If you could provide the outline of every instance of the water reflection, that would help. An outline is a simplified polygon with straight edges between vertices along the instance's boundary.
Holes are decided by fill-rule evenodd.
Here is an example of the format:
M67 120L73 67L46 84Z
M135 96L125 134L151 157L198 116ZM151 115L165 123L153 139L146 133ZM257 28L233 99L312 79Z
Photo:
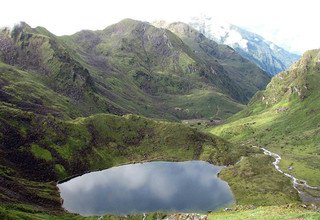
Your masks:
M121 214L139 213L157 211L204 212L222 207L233 202L233 198L228 184L215 176L222 168L202 161L174 162L154 162L139 164L126 165L97 172L89 173L58 185L61 195L64 200L63 207L71 212L78 213L84 215L98 215L106 213Z

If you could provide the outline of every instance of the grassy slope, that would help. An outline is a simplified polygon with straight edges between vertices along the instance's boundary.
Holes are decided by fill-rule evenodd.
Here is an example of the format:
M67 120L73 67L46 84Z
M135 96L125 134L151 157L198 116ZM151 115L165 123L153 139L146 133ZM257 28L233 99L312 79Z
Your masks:
M125 163L154 160L180 160L201 159L216 164L231 164L236 162L240 156L259 152L253 152L245 147L234 147L221 139L208 136L181 124L152 120L137 116L129 115L123 117L105 114L97 114L89 117L69 118L68 114L80 114L74 111L73 103L67 98L58 94L53 90L44 86L36 74L21 71L13 67L1 63L3 83L1 89L8 99L3 99L0 105L1 141L1 178L6 182L0 182L4 190L1 194L1 215L14 218L37 218L42 219L49 218L83 218L65 213L60 206L60 198L55 185L56 180L92 170L102 169ZM241 203L241 195L236 195L239 204L272 204L280 195L282 199L279 204L297 201L295 194L285 187L287 179L279 176L278 184L266 185L261 190L252 191L261 196L267 192L279 192L262 198L266 202L260 203L253 200ZM23 86L24 90L19 90L20 80L27 85L39 85L37 86ZM37 99L43 100L35 106L31 106ZM225 170L221 175L227 176L229 170Z
M73 216L66 213L60 208L60 198L55 185L56 180L88 171L106 168L116 165L131 162L154 160L180 160L201 159L217 164L231 164L238 160L240 155L245 155L253 152L244 147L236 148L221 139L203 134L193 129L185 127L180 124L156 121L137 116L130 115L123 117L104 114L98 114L88 117L78 117L89 113L102 111L99 109L91 109L98 102L91 93L86 93L81 101L74 96L73 89L79 87L81 92L85 82L80 75L87 72L82 69L78 76L80 81L71 81L69 74L65 76L66 83L59 87L47 87L54 78L47 78L37 72L40 67L36 65L35 70L23 71L15 67L0 63L0 87L1 91L0 114L0 154L1 174L0 185L3 190L0 192L1 206L0 211L1 217L24 218L47 218L57 216L56 218L82 218L78 216ZM296 201L296 197L289 192L283 195L283 202ZM73 70L77 70L79 63L73 60ZM267 197L270 203L276 199L278 195ZM281 190L282 179L275 188ZM24 59L22 63L33 61ZM102 159L98 164L96 158ZM84 102L89 99L94 102ZM53 61L58 57L51 57Z
M318 212L314 211L307 210L297 206L285 205L287 206L274 206L260 207L252 209L246 209L241 208L235 211L226 211L228 212L223 211L210 214L208 217L209 220L236 220L240 219L247 220L259 219L260 220L271 220L294 219L302 219L315 220L320 218L320 214Z
M236 82L230 79L230 75L241 77L243 70L239 67L233 68L233 72L229 74L225 71L223 66L213 57L204 58L195 52L191 42L182 41L178 36L167 30L157 28L147 23L126 19L101 31L82 31L74 35L61 38L70 48L73 54L79 54L80 58L88 67L102 83L112 87L106 79L110 78L110 72L116 73L111 78L118 78L115 90L121 88L118 95L129 103L133 101L126 96L134 93L142 101L132 105L140 114L149 115L157 111L164 115L172 115L177 118L205 118L216 117L227 118L244 107L240 104L248 101L247 95L241 93L242 89L236 85ZM197 97L197 108L189 106L190 98ZM260 75L262 71L255 67L250 67L252 75ZM248 87L250 97L255 93L256 87ZM266 85L270 78L265 77L262 84ZM210 106L214 106L213 110L209 111ZM217 47L214 51L223 50ZM246 77L244 81L250 81ZM105 73L106 69L111 71ZM130 88L130 92L125 91Z
M179 108L176 114L179 115L179 114L184 115L186 111L191 112L195 115L201 114L205 118L224 118L232 115L243 109L244 105L240 104L235 101L230 99L225 95L221 93L215 92L208 90L207 91L201 90L193 90L190 94L175 96L177 95L171 95L167 104L173 108Z
M4 85L7 86L6 83L12 84L15 82L27 87L29 91L36 95L40 95L47 100L55 100L51 97L46 97L45 90L49 88L61 97L65 97L65 101L70 102L69 106L71 106L78 111L77 114L73 114L69 109L64 109L63 113L73 117L104 112L122 113L126 111L115 103L107 96L102 94L90 73L81 63L71 57L66 48L59 41L55 36L42 30L36 29L31 29L27 24L21 24L21 26L17 26L12 32L0 31L0 60L4 63L15 66L15 68L7 66L3 68L1 77L4 81ZM30 83L28 85L18 77L13 74L10 75L10 79L6 79L8 68L24 70L29 73L19 73L22 77ZM36 85L41 84L42 88L32 90L32 82ZM65 103L60 103L61 99L56 101L57 104L66 105ZM18 86L10 90L14 93L14 89L20 88ZM39 102L40 98L33 101ZM20 93L24 93L21 87Z
M159 22L154 25L162 26L168 29L174 33L178 36L194 51L196 51L197 56L209 63L213 61L213 60L219 63L226 70L224 74L228 76L231 83L237 86L238 93L239 97L235 99L248 102L255 93L260 90L265 88L265 87L270 81L271 77L259 68L254 64L240 56L240 55L231 48L225 45L220 45L215 42L210 40L193 28L186 24L181 22L177 22L169 24L162 25Z
M214 42L203 39L207 48L201 55L195 51L196 39L189 41L184 41L168 30L157 28L147 23L126 19L101 31L82 31L71 36L57 37L42 27L32 28L24 23L15 27L11 32L5 29L0 32L0 58L3 62L37 74L43 84L69 99L82 115L107 112L116 114L133 113L155 118L164 118L174 120L196 118L226 118L241 110L243 106L259 87L263 87L269 81L268 77L261 77L262 71L255 66L249 65L238 54L228 53L230 49L217 46ZM227 53L233 61L226 65L225 61L229 59L217 60L213 53ZM197 107L190 105L190 98L193 102L197 96ZM257 77L261 79L259 83L251 79ZM242 87L238 85L241 80ZM72 115L73 118L80 115ZM245 87L246 91L242 92Z
M60 94L47 86L41 77L35 73L22 71L15 67L0 63L0 90L1 88L0 117L0 171L1 175L0 184L1 189L0 196L1 205L0 214L2 218L37 218L41 219L49 216L58 218L83 218L65 213L60 207L60 197L55 185L57 180L89 171L107 168L120 164L154 160L168 160L175 161L201 159L217 164L231 164L238 160L240 155L247 154L246 148L234 150L234 146L219 138L204 134L178 123L173 123L153 120L134 115L118 116L107 114L97 114L87 117L71 118L82 114L76 109L77 103L72 102L71 98Z
M268 220L296 219L315 220L319 219L319 213L315 211L306 210L298 206L276 206L258 207L253 209L251 208L246 209L245 207L241 207L234 211L227 211L229 212L221 211L212 213L208 215L208 220L231 220L246 219L251 220L255 219ZM10 211L10 214L6 216L5 220L15 219L18 217L21 219L34 219L36 220L49 219L53 220L58 219L82 219L91 220L99 218L98 216L90 217L83 217L70 214L58 215L55 216L40 212L29 213L25 211L17 209L13 211L11 209L0 208L0 216L5 213L6 211ZM115 219L120 220L126 219L131 220L140 220L145 217L137 215L135 216L118 217L110 216L104 216L101 218L102 220L107 219L111 220ZM152 214L147 214L145 220L158 219L163 219L167 215L160 213L150 213Z
M59 94L48 88L45 83L39 75L31 72L27 72L6 64L0 62L0 78L1 100L2 104L9 105L12 107L33 111L40 114L51 114L56 116L65 117L72 117L81 115L81 111L76 104L72 102L70 98Z
M319 50L314 50L306 53L303 58L287 71L282 73L275 77L264 92L258 93L246 109L233 117L224 125L211 129L211 132L226 139L235 143L249 143L264 146L281 155L283 159L280 165L282 169L288 171L287 168L293 166L292 174L299 178L307 180L312 185L320 185L320 150L319 146L320 142L319 133L320 118L318 113L320 109L318 88L320 79L319 56Z
M273 159L265 155L258 153L258 154L243 158L238 164L229 167L221 171L220 176L223 179L228 182L236 198L237 205L261 205L265 206L276 205L282 205L290 203L296 203L300 200L296 190L292 186L290 179L285 177L274 169L272 165Z
M242 182L248 196L243 197L236 189L234 191L238 204L254 204L259 205L284 204L297 202L297 195L290 185L290 180L271 170L271 159L244 147L234 148L228 143L218 138L208 136L181 124L150 120L138 116L128 115L123 117L103 114L64 122L52 117L37 116L18 111L10 112L8 108L2 108L2 120L14 125L15 120L26 122L22 125L10 128L6 135L15 135L18 143L11 143L12 146L1 146L1 175L5 180L6 184L0 198L2 205L1 211L2 215L10 215L17 218L24 216L44 218L48 215L52 218L68 218L73 217L60 209L60 198L55 185L55 180L64 178L68 176L80 174L87 171L101 169L125 163L154 160L170 160L174 161L196 159L205 160L215 164L231 164L238 160L240 155L257 153L255 161L244 159L235 166L240 166L239 171L229 168L220 172L222 177L230 182L231 188L235 182ZM263 169L256 169L260 163L266 164ZM247 183L242 179L249 180L250 184L249 189ZM35 137L37 134L37 138L31 140L27 137ZM269 180L264 182L266 175ZM73 218L81 218L79 215ZM228 179L231 174L232 178Z
M162 218L166 215L162 213L149 213L145 216L141 215L115 216L110 215L100 216L94 216L86 217L78 215L65 212L48 213L48 211L38 210L33 207L27 206L0 206L0 215L1 219L6 220L28 219L37 220L67 220L71 219L80 220L94 220L98 219L105 220L140 220L144 218L147 220L154 220Z
M61 210L59 194L55 185L56 180L94 170L102 169L121 164L155 160L163 160L176 161L198 159L206 160L216 164L226 164L233 163L239 159L239 155L247 153L245 148L239 151L233 151L233 147L228 143L218 138L211 137L179 124L151 120L136 116L128 115L123 117L103 114L78 119L74 121L64 122L52 117L43 117L18 111L12 112L2 109L1 114L1 120L14 125L16 120L25 122L23 126L11 126L6 133L10 139L14 134L16 142L1 147L1 177L4 182L0 182L3 190L0 194L2 215L11 215L16 217L25 215L29 216L62 215L69 216ZM10 117L14 114L14 119Z

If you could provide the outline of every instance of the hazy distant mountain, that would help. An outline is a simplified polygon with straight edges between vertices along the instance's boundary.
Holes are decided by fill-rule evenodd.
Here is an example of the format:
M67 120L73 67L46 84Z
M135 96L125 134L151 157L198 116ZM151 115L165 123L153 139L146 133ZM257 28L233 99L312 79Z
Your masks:
M264 70L270 74L274 75L286 69L293 63L298 60L300 56L296 54L291 53L258 35L231 24L216 21L210 17L200 16L202 17L195 17L191 18L189 24L207 37L219 43L228 45L235 49L239 53L244 57L250 60L255 63Z

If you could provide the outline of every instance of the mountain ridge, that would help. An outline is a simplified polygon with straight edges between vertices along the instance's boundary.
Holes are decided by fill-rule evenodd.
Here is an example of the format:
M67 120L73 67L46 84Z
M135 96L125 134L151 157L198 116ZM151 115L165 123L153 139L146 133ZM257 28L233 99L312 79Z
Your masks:
M187 24L182 22L167 23L163 21L153 22L157 26L168 29L179 36L182 40L186 42L203 60L208 60L213 59L217 62L220 63L222 67L226 69L225 74L229 77L233 84L237 85L240 89L242 93L242 95L248 99L254 95L256 91L263 89L265 86L265 82L269 80L270 77L266 75L266 73L260 70L252 63L248 61L238 54L235 50L230 47L226 45L221 45L207 38L201 33ZM241 71L237 72L238 69L241 69ZM252 74L253 71L256 74Z
M237 26L231 24L223 23L216 22L213 18L206 16L192 17L188 23L209 38L214 40L219 43L228 45L235 49L239 54L257 64L261 68L270 74L274 75L286 69L293 63L298 60L300 56L293 53L289 52L273 43L264 39L264 38L259 35L246 30Z
M175 34L155 28L147 22L143 23L130 19L125 19L119 23L112 25L101 31L85 31L79 32L71 36L66 36L61 39L65 44L74 45L73 50L75 50L87 64L91 62L102 63L102 68L116 69L116 72L121 72L126 73L124 77L129 77L134 78L133 82L145 93L155 99L159 98L159 86L161 86L160 93L165 93L164 96L160 95L170 105L174 103L179 104L178 106L168 106L168 110L177 115L188 115L191 107L185 102L177 101L179 92L182 96L180 100L187 99L187 94L198 93L200 84L204 91L206 102L212 103L212 98L220 102L222 96L212 94L217 92L228 95L231 99L228 103L233 103L232 99L239 99L235 101L242 103L246 103L257 89L257 87L249 87L249 94L243 95L239 86L230 79L223 66L212 59L208 62L203 61L180 39ZM252 76L262 71L253 67L249 67L253 69ZM236 67L233 73L238 74L242 71L240 67ZM267 76L263 80L262 87L270 80ZM173 84L181 86L172 90ZM199 105L204 105L204 100L200 100ZM210 112L206 106L203 111ZM192 85L187 82L191 80L194 81ZM94 43L88 43L90 38ZM95 71L99 65L94 65ZM171 84L168 88L167 82ZM148 46L144 48L144 43ZM212 108L216 108L211 103ZM158 60L162 60L159 64Z
M218 44L206 39L204 35L194 32L196 37L188 36L183 40L169 30L160 29L145 23L131 20L125 20L101 31L84 31L71 36L57 37L41 27L33 29L25 23L11 31L5 30L0 31L0 175L0 218L7 219L94 219L99 218L110 219L154 219L165 218L166 214L151 214L120 217L114 216L86 217L66 212L61 205L62 201L56 186L56 181L87 172L109 168L117 165L158 160L176 161L189 160L203 160L215 164L230 166L221 173L220 177L230 181L232 188L235 182L242 184L240 188L246 190L245 196L237 191L236 198L242 210L255 209L255 205L281 205L280 211L301 217L297 193L292 186L289 179L272 169L272 158L264 154L258 149L245 145L233 144L223 139L177 122L171 121L188 118L225 118L244 108L241 102L246 103L250 95L242 96L240 84L235 84L229 73L230 69L241 72L237 65L252 65L242 58L232 49L223 45L221 50L215 50ZM225 56L234 59L233 66L228 67L220 60ZM283 206L293 202L289 212ZM307 216L315 216L315 212L308 211ZM251 66L255 70L262 74L261 70ZM209 218L214 217L216 213L210 213ZM199 48L208 48L196 53ZM261 212L260 208L251 212ZM163 121L155 118L168 119ZM269 211L265 206L262 210ZM139 113L140 115L126 113Z

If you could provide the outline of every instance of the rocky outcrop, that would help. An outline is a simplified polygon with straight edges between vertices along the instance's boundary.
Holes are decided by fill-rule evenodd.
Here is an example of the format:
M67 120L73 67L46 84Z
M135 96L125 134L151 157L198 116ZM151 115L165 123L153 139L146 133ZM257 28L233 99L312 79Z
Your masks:
M178 214L174 214L167 216L169 217L164 218L164 220L206 220L208 219L208 215L205 215L193 213L176 213Z

